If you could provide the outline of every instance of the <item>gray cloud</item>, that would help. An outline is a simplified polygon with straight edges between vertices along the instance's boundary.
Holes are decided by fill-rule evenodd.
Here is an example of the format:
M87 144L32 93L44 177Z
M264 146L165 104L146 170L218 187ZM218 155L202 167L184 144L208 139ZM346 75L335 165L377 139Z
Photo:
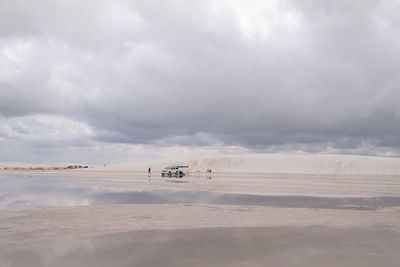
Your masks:
M350 149L372 143L379 147L400 148L400 108L398 104L400 89L399 5L394 1L264 1L258 2L236 1L44 1L0 0L0 115L21 118L38 114L53 114L90 125L95 134L91 137L93 141L112 143L155 144L162 146L181 145L187 146L236 145L258 150L274 147L300 147L304 150L325 151L327 146L339 149Z

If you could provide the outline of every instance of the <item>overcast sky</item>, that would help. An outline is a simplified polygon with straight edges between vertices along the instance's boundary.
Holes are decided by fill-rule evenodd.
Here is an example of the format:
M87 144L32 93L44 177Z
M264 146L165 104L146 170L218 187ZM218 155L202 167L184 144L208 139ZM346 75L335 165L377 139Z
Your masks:
M207 156L236 153L295 153L308 152L400 156L400 1L350 0L323 1L319 0L211 1L203 0L183 1L125 0L0 0L0 161L53 162L77 162L96 163L148 159Z

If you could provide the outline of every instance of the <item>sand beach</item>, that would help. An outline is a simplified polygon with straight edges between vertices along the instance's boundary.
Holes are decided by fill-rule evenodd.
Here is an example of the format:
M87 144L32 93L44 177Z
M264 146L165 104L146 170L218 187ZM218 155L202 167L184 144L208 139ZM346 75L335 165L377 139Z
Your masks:
M32 170L29 164L15 169L3 167L11 163L2 163L0 202L0 266L108 266L113 262L117 266L179 266L260 266L375 266L379 263L388 266L396 266L400 259L396 249L400 244L400 158L390 158L341 155L245 155L178 161L94 166L84 169L46 169L49 165L41 165L42 170ZM189 174L182 178L160 176L161 167L180 163L189 164ZM148 166L152 167L151 175L146 174Z

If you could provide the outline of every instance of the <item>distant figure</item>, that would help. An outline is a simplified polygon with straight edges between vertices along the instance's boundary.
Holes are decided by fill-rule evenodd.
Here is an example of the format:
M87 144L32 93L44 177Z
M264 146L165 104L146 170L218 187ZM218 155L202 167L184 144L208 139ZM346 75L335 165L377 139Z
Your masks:
M151 167L149 167L148 170L148 181L151 182Z

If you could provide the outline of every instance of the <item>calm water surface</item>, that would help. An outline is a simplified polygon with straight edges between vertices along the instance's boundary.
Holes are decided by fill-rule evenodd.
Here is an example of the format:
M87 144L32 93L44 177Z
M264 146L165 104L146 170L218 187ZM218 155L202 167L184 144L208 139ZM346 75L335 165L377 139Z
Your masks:
M291 208L308 208L341 209L371 210L389 207L400 206L400 197L348 197L344 198L322 197L300 196L272 196L237 194L223 193L204 191L184 191L164 190L142 191L115 191L104 188L99 188L75 184L67 180L43 178L15 177L0 177L0 210L18 210L41 206L53 207L95 205L128 204L174 204L181 203L194 204L198 203L207 204L215 204L253 206L265 206Z

